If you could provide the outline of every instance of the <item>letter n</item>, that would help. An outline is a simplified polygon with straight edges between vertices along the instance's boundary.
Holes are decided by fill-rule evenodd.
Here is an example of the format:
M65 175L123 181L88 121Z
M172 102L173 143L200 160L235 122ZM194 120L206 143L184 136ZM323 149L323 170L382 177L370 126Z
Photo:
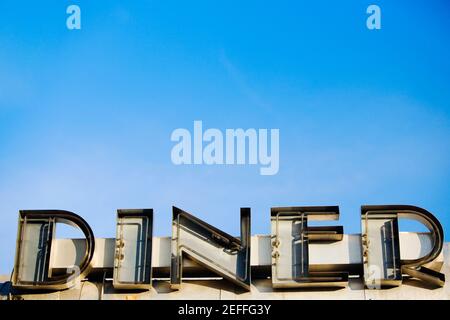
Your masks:
M183 262L183 256L185 255L222 277L228 279L247 290L250 290L250 243L251 239L250 230L250 208L241 208L241 234L240 238L236 238L214 227L186 212L173 206L172 241L172 246L170 278L172 289L179 289L181 285Z

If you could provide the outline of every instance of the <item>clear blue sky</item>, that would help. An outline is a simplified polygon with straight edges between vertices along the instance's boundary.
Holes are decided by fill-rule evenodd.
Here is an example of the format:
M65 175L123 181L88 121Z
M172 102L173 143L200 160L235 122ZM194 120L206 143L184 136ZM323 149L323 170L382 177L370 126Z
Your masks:
M13 263L18 210L52 208L74 211L87 219L97 237L114 237L116 208L155 208L155 235L170 235L171 206L176 205L233 234L239 234L239 207L252 207L252 234L270 233L269 212L271 206L312 205L339 205L345 233L360 232L360 204L409 204L421 206L434 213L443 224L448 241L450 234L450 9L448 1L193 1L34 1L1 0L0 8L0 274L9 273ZM194 120L202 120L205 128L280 128L280 170L276 176L261 176L256 166L173 166L170 157L172 131L177 128L192 128ZM370 32L366 27L366 7L373 2L382 9L382 30ZM79 4L82 11L82 30L70 32L66 27L66 6Z

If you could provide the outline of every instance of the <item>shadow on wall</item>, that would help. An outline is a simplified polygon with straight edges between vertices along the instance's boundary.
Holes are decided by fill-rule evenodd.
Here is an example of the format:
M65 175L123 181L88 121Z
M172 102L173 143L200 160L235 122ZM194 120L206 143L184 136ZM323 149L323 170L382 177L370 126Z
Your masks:
M12 283L9 281L5 282L0 282L0 299L1 301L1 296L8 296L12 289Z

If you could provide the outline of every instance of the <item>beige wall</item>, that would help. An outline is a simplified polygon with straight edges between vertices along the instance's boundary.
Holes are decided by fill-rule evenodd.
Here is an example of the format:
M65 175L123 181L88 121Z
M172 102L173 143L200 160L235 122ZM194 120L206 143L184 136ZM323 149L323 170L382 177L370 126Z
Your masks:
M363 287L361 279L351 279L349 283L345 288L337 289L320 289L273 290L270 279L253 280L250 293L244 291L225 280L198 280L192 281L184 280L180 291L170 291L168 280L155 280L151 290L138 293L120 292L114 290L109 279L103 284L86 281L82 282L78 287L63 291L43 294L20 294L23 299L232 299L246 300L252 299L365 299L450 299L450 243L445 243L443 255L444 264L441 272L445 273L447 281L444 287L435 289L424 286L420 281L413 279L405 279L402 286L389 289L369 290ZM0 284L9 280L9 276L0 276ZM3 300L8 297L2 296Z

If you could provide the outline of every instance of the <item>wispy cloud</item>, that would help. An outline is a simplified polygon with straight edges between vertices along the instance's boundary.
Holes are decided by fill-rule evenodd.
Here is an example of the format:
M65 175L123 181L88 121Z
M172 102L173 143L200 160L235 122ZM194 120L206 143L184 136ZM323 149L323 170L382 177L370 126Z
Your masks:
M256 91L249 85L244 75L231 61L227 55L224 49L221 49L219 55L219 60L225 68L230 77L235 83L242 92L252 103L265 111L272 111L272 106Z

